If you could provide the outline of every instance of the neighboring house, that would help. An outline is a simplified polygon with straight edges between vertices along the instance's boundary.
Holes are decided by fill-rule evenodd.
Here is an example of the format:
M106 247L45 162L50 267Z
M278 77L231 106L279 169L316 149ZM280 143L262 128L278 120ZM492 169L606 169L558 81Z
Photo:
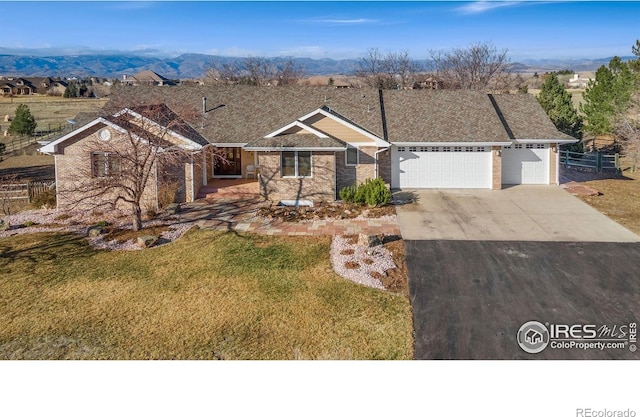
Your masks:
M54 79L50 77L43 77L21 78L8 78L4 80L0 80L0 92L4 95L18 95L47 94L55 94L53 95L63 94L67 84L65 81L58 79Z
M126 74L123 75L122 83L126 85L143 86L159 86L176 85L173 81L166 78L150 70L144 70L132 76L129 76Z
M525 94L511 95L494 95L468 90L401 90L339 89L323 87L263 88L247 86L180 86L169 90L143 87L126 89L127 93L146 103L161 102L171 107L189 104L201 110L200 120L192 126L209 144L203 152L201 170L191 176L193 192L184 197L190 202L209 178L242 178L250 165L258 165L261 195L273 201L293 200L334 201L342 187L380 176L393 188L476 188L499 189L505 184L558 184L558 149L560 144L578 141L557 130L533 96ZM228 163L216 163L212 153L214 148L225 155Z
M568 87L573 88L586 88L588 84L591 80L591 78L583 76L584 77L580 77L580 74L575 73L568 81L567 84Z

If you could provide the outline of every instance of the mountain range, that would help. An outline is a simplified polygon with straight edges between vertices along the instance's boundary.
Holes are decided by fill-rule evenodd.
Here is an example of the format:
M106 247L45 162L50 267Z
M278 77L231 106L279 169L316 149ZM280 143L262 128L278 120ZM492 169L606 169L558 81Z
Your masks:
M87 76L120 77L124 74L134 74L144 70L152 70L170 79L186 79L201 78L213 64L241 63L245 58L218 56L199 54L184 54L174 58L164 58L118 54L34 56L3 54L0 47L0 76L20 76L83 77ZM552 71L566 69L570 69L577 72L594 70L610 61L611 57L594 59L551 59L525 60L508 64L510 71L519 73ZM358 63L359 59L330 59L294 58L295 63L302 68L307 76L315 75L352 74ZM417 62L424 65L428 64L428 60L418 60ZM289 58L274 58L275 62L287 60ZM622 57L624 61L635 57Z

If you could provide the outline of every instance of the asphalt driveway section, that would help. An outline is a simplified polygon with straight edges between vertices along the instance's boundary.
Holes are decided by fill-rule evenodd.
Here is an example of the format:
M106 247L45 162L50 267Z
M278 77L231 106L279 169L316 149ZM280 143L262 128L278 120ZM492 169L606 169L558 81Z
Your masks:
M610 243L494 241L410 240L405 242L411 300L413 305L415 333L415 359L640 359L640 352L631 352L628 345L621 349L588 350L547 348L541 352L534 354L524 352L517 343L516 335L520 326L529 321L535 320L545 324L582 324L607 325L611 330L640 320L640 243Z
M397 216L403 239L408 240L491 240L498 241L617 242L640 242L640 237L557 186L533 185L518 185L499 190L473 189L440 189L406 190L394 193L394 200L412 198L415 202L396 206Z

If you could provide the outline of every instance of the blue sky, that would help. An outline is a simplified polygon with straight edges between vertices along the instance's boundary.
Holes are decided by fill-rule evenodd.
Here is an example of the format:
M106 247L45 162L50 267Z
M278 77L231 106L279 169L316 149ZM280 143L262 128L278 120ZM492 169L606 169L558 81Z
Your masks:
M491 42L500 49L507 49L512 60L555 58L595 58L631 54L631 47L640 36L640 2L417 2L386 2L380 1L338 2L182 2L170 1L148 2L77 2L2 2L2 10L11 10L12 17L29 16L29 24L18 18L2 19L0 26L0 53L76 54L91 51L123 51L162 56L175 56L181 53L199 53L236 56L289 56L319 58L358 58L369 48L376 47L385 52L406 50L416 59L428 58L429 51L467 45L476 42Z

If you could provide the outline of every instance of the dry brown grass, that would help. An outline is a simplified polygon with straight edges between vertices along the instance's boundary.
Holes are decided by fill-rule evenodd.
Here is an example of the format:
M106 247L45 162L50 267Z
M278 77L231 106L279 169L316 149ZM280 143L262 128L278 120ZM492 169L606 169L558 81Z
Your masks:
M65 234L44 234L17 236L0 240L0 359L380 359L408 359L412 357L412 326L410 305L407 297L357 285L336 276L330 267L328 237L273 237L199 231L191 232L172 244L136 252L113 252L92 250L81 237Z
M5 131L10 124L4 121L5 114L14 117L16 108L20 104L26 104L35 118L38 125L38 130L68 125L66 120L74 117L81 112L97 112L107 103L108 99L67 99L60 97L40 96L11 97L0 97L0 130ZM0 141L8 139L0 136Z
M640 235L640 173L625 173L624 177L620 178L585 181L581 183L600 192L602 195L592 196L580 196L580 198L601 212L635 233Z

